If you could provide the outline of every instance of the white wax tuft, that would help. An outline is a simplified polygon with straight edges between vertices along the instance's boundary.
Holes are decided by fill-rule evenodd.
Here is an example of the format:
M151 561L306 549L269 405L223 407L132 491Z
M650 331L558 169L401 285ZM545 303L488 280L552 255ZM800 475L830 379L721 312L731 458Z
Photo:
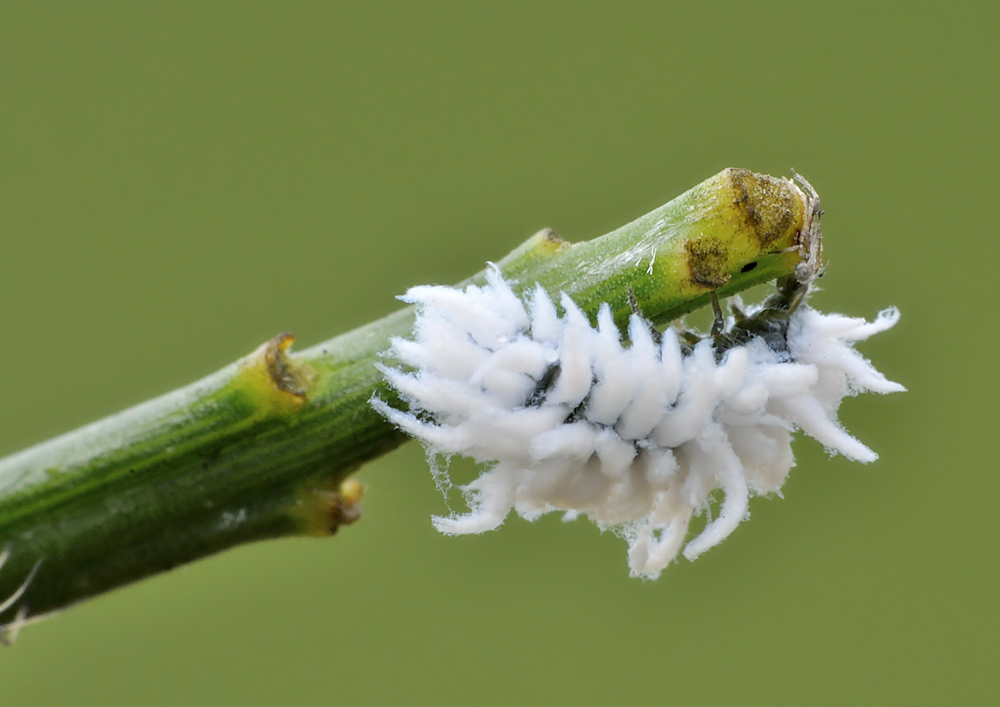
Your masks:
M777 493L794 463L790 434L798 428L831 451L865 463L878 456L841 427L835 414L843 397L866 391L885 393L905 390L887 379L853 348L853 343L894 326L900 315L893 307L880 313L874 322L799 307L788 324L786 347L778 352L758 337L718 355L707 338L684 354L677 332L669 327L657 341L647 322L633 314L625 344L606 306L601 308L596 329L567 295L560 298L561 316L545 291L537 287L525 303L516 296L495 268L489 269L487 285L458 289L436 286L413 287L402 299L418 306L413 340L394 339L391 353L405 368L383 368L388 381L408 405L408 410L395 409L376 397L371 403L394 424L423 442L430 455L466 455L485 465L480 477L461 487L470 512L434 519L435 527L447 534L479 533L500 526L513 509L528 520L556 510L570 518L585 514L602 528L618 531L629 543L628 561L632 575L655 577L681 552L690 560L724 540L747 517L749 495ZM714 490L723 494L717 517L684 546L691 516L707 510Z

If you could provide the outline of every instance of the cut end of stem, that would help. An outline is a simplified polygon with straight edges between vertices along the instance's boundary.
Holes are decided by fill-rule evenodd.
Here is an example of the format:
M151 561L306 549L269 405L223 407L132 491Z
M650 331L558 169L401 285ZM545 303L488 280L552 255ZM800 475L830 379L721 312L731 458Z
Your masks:
M729 168L697 187L698 201L706 206L698 215L699 229L683 243L682 261L685 267L682 273L692 293L713 291L730 285L741 289L748 280L773 279L772 271L794 267L801 255L798 248L801 235L808 225L808 198L791 180L755 173L745 169Z

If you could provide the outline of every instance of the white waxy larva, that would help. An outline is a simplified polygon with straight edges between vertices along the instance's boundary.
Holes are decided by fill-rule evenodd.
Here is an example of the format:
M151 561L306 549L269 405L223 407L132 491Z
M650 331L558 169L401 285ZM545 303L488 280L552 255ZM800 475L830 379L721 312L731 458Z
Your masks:
M625 345L607 306L600 308L596 329L567 295L560 297L561 317L549 295L536 286L525 305L492 267L485 285L457 289L434 286L412 288L403 299L418 305L413 340L393 339L391 354L404 368L383 367L387 379L411 409L398 410L375 398L372 404L392 422L424 443L430 455L463 454L489 466L476 479L461 487L470 512L434 518L434 527L446 534L480 533L500 526L512 510L529 520L551 511L590 518L602 528L615 530L629 542L629 567L633 575L656 577L681 551L690 560L724 540L747 517L750 494L778 493L793 463L790 433L799 428L834 452L862 462L872 462L877 455L841 427L835 414L843 397L863 391L886 393L904 389L888 380L854 349L852 344L894 326L900 314L894 309L885 310L872 322L835 314L825 315L803 305L791 316L783 349L778 352L756 337L719 355L708 338L683 355L676 330L667 328L658 344L647 322L633 314L628 323L630 345ZM718 514L696 537L684 544L691 516L709 509L714 491L722 491Z

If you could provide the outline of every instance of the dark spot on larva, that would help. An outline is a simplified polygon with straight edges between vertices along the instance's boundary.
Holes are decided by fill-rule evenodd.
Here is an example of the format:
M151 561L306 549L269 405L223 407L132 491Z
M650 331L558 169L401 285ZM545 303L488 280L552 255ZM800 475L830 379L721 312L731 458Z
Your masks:
M748 263L741 268L741 273L747 273L755 269L757 265L756 261Z
M704 236L686 241L685 249L691 282L712 289L717 289L729 282L730 275L727 270L728 260L728 252L722 241L714 237Z
M730 175L734 192L734 202L761 249L765 249L792 229L799 200L794 191L785 181L757 174L744 169L730 169Z
M534 390L525 403L525 407L533 407L541 404L554 384L562 368L557 364L549 366L538 381Z

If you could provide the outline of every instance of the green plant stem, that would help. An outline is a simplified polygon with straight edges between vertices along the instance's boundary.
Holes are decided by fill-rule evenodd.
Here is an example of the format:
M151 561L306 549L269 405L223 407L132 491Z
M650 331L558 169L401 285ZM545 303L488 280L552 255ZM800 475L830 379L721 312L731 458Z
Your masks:
M0 570L0 601L25 590L0 616L0 623L16 624L175 566L245 542L288 535L327 535L356 516L354 492L341 484L352 470L400 445L406 438L368 405L373 394L393 399L374 365L393 337L411 333L413 311L406 309L296 354L288 353L291 337L280 335L245 358L196 383L0 460L0 549L5 542L9 556ZM539 283L551 293L566 292L593 318L601 302L609 302L620 326L627 320L632 292L645 315L659 325L710 302L713 291L723 296L794 272L806 210L807 199L791 182L728 169L649 214L601 238L571 245L550 231L541 231L497 264L519 293ZM482 273L463 284L483 281Z

